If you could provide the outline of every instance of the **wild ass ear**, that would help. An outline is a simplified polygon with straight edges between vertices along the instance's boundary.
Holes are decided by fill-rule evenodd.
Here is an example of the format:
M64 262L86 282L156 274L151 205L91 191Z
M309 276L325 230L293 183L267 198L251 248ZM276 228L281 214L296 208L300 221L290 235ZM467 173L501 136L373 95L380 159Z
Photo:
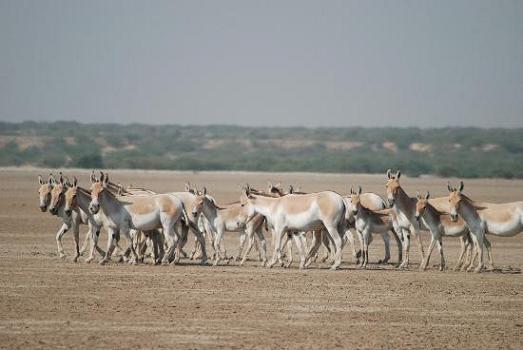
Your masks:
M351 195L354 194L354 191L352 186L351 185L350 192Z
M78 187L78 181L76 177L77 176L73 176L73 187L76 187L74 188Z
M362 187L360 186L359 185L358 191L358 195L361 195L362 191Z
M204 185L203 190L202 192L204 196L207 194L207 190L205 186Z
M294 192L294 187L291 185L289 185L289 191L288 189L289 194L293 194Z
M386 173L387 174L387 178L390 179L391 179L391 169L388 169Z
M56 181L52 173L49 174L48 183L50 185L52 185L56 183Z
M428 190L425 196L425 200L428 200L430 196L430 194Z
M190 182L186 182L185 185L185 191L187 192L191 192L192 188L191 187Z
M401 176L401 172L398 170L395 176L396 179L399 180Z
M43 179L41 175L38 175L38 180L40 185L43 185L44 183Z
M448 187L448 191L451 192L453 192L453 189L449 180L447 186Z
M464 184L463 181L460 181L459 193L460 192L462 192L464 188Z
M417 199L421 199L421 195L419 191L416 191L416 197Z
M103 182L104 186L107 186L109 182L109 177L107 173L106 172L105 177L102 182Z
M59 178L59 182L62 186L64 183L64 178L62 172L59 172L60 177Z
M96 175L95 177L95 172L93 169L92 172L90 176L90 179L92 183L97 182Z

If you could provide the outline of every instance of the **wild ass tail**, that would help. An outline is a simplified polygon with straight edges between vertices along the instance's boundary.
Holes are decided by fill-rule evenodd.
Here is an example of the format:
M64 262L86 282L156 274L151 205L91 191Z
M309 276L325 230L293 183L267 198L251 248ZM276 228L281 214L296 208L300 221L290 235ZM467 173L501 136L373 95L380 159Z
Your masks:
M187 226L190 226L191 224L190 220L189 222L189 217L185 208L185 206L182 202L182 211L183 219Z

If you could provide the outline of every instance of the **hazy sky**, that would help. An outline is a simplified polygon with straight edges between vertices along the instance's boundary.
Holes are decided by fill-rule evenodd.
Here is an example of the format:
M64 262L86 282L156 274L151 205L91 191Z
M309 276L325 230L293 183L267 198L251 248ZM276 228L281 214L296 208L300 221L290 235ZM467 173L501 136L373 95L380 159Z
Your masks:
M86 1L0 0L0 121L36 120L76 120L86 122L126 122L202 124L341 126L523 126L523 1L301 1L139 1Z

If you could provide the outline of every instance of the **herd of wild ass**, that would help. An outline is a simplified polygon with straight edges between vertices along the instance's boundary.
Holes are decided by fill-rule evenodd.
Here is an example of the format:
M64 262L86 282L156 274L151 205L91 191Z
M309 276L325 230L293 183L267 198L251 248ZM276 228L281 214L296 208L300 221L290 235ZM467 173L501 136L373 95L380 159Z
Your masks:
M159 194L143 188L124 187L109 181L108 175L101 172L99 178L92 172L90 188L80 187L76 178L71 181L60 174L58 179L51 174L46 181L39 175L40 209L59 217L63 223L56 236L59 256L65 257L61 238L67 231L72 230L75 244L75 262L88 249L87 262L91 262L97 253L102 256L100 264L108 263L117 248L120 259L135 264L150 256L155 264L176 264L181 258L200 259L202 264L207 264L206 240L211 243L213 265L231 261L222 245L224 232L238 232L240 238L239 251L236 258L243 265L254 245L264 266L273 267L276 263L288 267L292 264L294 245L300 257L300 268L306 268L317 260L319 248L323 245L326 252L321 261L331 261L331 269L337 269L341 264L344 245L349 241L356 263L365 268L369 261L369 246L375 234L380 235L385 243L385 257L378 263L387 263L390 259L390 236L396 241L398 249L398 268L407 268L409 264L410 235L416 238L422 260L420 269L426 269L434 246L438 247L441 259L440 270L445 268L442 241L443 236L460 237L461 251L455 269L479 272L484 268L484 247L487 251L490 267L493 268L491 245L486 235L513 236L523 231L523 202L497 204L473 201L463 193L463 181L457 189L448 184L449 197L431 198L428 193L411 198L400 185L400 171L394 174L387 170L386 200L373 193L363 193L361 187L344 196L332 191L309 193L297 192L290 186L288 193L279 185L270 184L264 192L246 185L243 189L239 201L225 205L219 204L205 189L199 190L187 183L184 191ZM424 251L419 230L430 231L431 240L428 252ZM189 231L195 235L194 250L188 255L183 249L188 239ZM272 232L273 256L268 260L265 232ZM108 234L108 243L105 251L98 247L98 239L102 229ZM79 225L88 225L88 231L81 249L79 242ZM119 242L121 236L125 236L128 246L122 249ZM357 250L354 232L361 245Z

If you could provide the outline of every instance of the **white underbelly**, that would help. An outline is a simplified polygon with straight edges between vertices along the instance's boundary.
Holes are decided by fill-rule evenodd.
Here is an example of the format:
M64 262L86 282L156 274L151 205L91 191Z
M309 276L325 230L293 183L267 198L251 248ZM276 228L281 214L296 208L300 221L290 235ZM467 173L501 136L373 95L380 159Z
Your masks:
M322 229L324 227L322 221L314 215L308 212L303 212L305 213L286 215L285 220L286 225L285 226L288 230L305 231Z
M464 227L448 227L444 229L444 235L446 236L455 237L462 236L465 232L468 229Z
M522 231L523 231L523 227L520 222L518 217L518 220L515 219L511 221L502 223L498 223L491 221L487 222L487 233L494 235L508 237L516 235Z
M160 219L157 211L145 214L131 214L132 220L132 227L141 230L152 230L161 227Z

